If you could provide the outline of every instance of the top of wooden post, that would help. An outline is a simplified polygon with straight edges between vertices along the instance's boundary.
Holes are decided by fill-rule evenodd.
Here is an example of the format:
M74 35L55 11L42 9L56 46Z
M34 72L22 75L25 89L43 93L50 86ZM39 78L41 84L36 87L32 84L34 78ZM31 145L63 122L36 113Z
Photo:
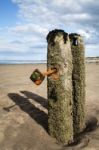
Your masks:
M48 42L52 43L53 47L55 44L54 40L56 36L62 34L63 36L64 43L66 43L68 35L69 34L64 31L64 30L57 29L50 31L47 36L46 38L48 43L50 43Z
M80 34L74 33L70 33L69 36L70 38L82 36Z
M70 33L72 34L69 34L70 41L72 42L72 45L77 46L79 42L81 44L82 43L83 45L83 38L80 34L74 33Z

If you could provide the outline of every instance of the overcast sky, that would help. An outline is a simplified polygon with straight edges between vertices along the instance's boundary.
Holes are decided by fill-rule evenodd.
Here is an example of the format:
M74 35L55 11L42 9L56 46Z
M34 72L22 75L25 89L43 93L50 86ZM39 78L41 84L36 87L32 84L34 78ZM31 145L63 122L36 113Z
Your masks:
M16 60L25 60L23 59L30 60L44 60L46 59L47 47L46 37L49 31L55 29L55 28L62 29L69 33L74 32L80 33L80 34L84 36L85 42L85 50L86 56L99 56L99 4L99 0L0 0L0 60Z

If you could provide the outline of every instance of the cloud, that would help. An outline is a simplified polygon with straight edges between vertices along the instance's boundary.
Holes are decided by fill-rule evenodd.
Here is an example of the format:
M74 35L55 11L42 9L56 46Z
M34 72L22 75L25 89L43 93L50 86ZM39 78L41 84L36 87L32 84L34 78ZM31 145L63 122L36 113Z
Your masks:
M99 56L99 44L95 43L97 44L88 44L86 45L86 49L85 53L87 57L91 57L89 56L93 57L92 56L94 57Z
M39 1L35 0L13 0L13 2L17 4L19 7L19 11L18 15L25 21L38 24L41 27L49 30L55 27L60 27L60 23L66 28L67 24L68 25L76 24L74 25L78 28L82 27L85 29L89 27L89 31L91 27L92 28L96 28L97 30L99 23L97 26L97 22L99 13L99 1L95 0L75 0L77 1L71 0L68 1L64 0L37 0Z
M32 55L37 53L37 58L38 57L38 53L44 55L40 57L45 59L47 51L47 46L46 37L49 31L58 28L65 30L67 32L75 32L79 33L83 36L84 36L86 47L87 55L89 54L90 56L90 48L93 53L91 51L91 55L92 54L97 51L99 51L99 46L98 42L99 36L99 1L97 0L67 0L69 1L63 0L12 0L12 2L18 6L18 12L17 17L18 15L19 20L15 26L10 27L0 28L0 51L5 51L23 53L27 53Z
M30 1L24 0L13 0L13 2L17 4L19 7L19 14L20 18L24 18L25 22L31 22L31 27L33 22L34 23L39 24L40 28L44 29L46 30L44 36L46 35L48 31L53 29L56 28L61 28L68 32L77 32L84 36L86 45L86 48L88 47L87 44L91 43L92 41L93 45L95 42L97 45L97 49L99 49L97 42L99 42L97 40L99 37L99 30L98 32L99 24L99 18L98 20L99 12L99 1L97 0L75 0L77 1L71 0L68 1L64 0L49 0L28 0ZM35 26L34 29L36 29Z
M40 25L33 24L31 23L27 23L29 24L16 25L18 26L13 27L10 29L9 30L15 33L20 34L28 33L29 34L39 34L46 35L48 32L49 31L45 28L40 26Z
M99 46L99 44L89 44L86 46L88 50L92 50L97 51L99 52L98 50Z
M44 38L48 32L48 30L37 25L29 24L20 24L22 25L18 25L13 27L8 27L4 29L3 27L2 32L2 34L0 36L0 51L6 51L8 50L10 52L16 52L21 53L21 52L25 53L23 52L29 52L30 54L31 50L35 52L33 53L38 53L39 49L41 49L40 53L42 53L42 49L43 49L47 50L46 49L47 46L45 41L47 40ZM4 36L4 32L5 30L5 34ZM6 40L5 38L6 36ZM7 38L8 37L10 38ZM46 54L46 51L45 52Z
M92 32L86 31L88 30L79 29L77 32L83 36L87 39L90 39L92 36Z
M26 46L25 48L25 45L23 43L19 42L10 42L6 40L4 40L2 41L1 39L0 44L0 51L7 51L11 52L9 51L16 52L21 52L19 51L23 52L27 50L28 50Z

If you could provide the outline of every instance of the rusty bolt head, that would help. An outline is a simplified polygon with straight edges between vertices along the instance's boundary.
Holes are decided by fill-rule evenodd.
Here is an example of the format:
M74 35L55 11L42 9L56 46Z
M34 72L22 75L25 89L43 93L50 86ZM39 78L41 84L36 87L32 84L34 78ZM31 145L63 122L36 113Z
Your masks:
M43 81L45 77L38 69L35 69L31 75L30 78L36 85L40 85Z

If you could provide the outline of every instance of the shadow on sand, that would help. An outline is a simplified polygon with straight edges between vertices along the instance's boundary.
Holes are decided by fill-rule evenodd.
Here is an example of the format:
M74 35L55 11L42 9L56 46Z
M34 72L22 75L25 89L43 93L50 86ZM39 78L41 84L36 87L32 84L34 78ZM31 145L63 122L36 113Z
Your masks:
M34 100L39 103L44 107L47 109L48 109L48 103L47 99L46 99L43 97L37 95L37 94L27 91L19 91L26 96L26 97Z
M96 117L92 116L91 116L86 120L85 125L85 127L83 131L77 135L75 136L74 137L74 142L68 145L70 147L76 148L77 149L81 149L87 146L90 140L90 133L93 132L99 128L98 119Z
M47 99L44 98L34 93L27 91L21 91L21 93L25 95L25 97L20 95L16 93L9 93L8 96L15 104L19 106L21 110L25 112L33 119L39 124L48 132L48 115L43 111L38 108L33 104L29 101L29 99L33 99L32 100L37 102L41 104L43 107L47 108ZM99 129L98 119L95 117L90 116L86 122L86 126L84 130L78 135L74 138L74 142L69 145L68 146L69 147L78 148L82 148L88 145L89 141L89 137L90 135L89 133L95 130L97 130L98 127ZM15 105L11 106L9 107L11 108ZM67 146L63 146L66 147L67 147Z
M47 131L48 131L48 118L47 114L38 108L33 104L29 101L29 98L34 98L32 99L38 101L36 102L46 103L47 101L46 99L40 96L30 92L25 91L21 92L23 93L28 97L26 98L16 93L9 93L8 96L14 103L15 101L15 104L19 106L21 110L25 112L33 119L39 124Z

